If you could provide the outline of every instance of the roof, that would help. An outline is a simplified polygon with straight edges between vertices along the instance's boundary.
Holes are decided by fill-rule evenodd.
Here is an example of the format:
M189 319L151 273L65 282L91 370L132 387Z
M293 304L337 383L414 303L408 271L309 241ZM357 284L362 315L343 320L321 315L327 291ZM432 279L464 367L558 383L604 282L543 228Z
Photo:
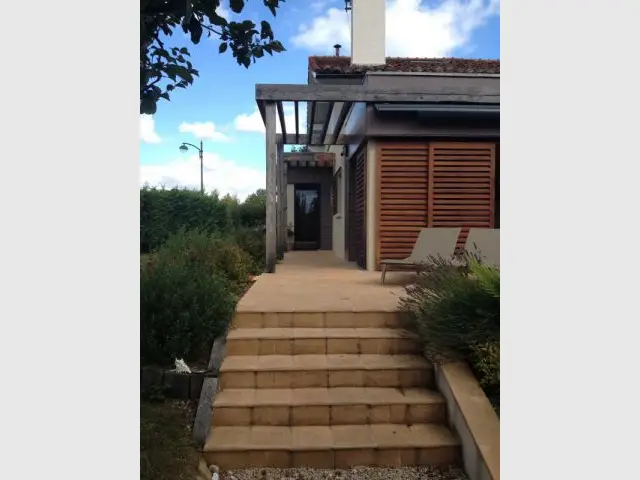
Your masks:
M500 60L449 58L414 58L386 57L386 65L351 65L351 56L309 56L309 69L317 73L334 74L354 74L379 71L394 72L466 73L475 73L500 74Z

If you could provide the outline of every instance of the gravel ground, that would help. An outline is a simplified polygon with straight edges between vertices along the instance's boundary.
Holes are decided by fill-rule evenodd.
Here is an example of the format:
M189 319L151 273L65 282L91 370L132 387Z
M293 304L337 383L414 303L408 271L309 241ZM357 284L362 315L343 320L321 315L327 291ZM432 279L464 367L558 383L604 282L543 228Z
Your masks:
M221 480L344 480L469 480L461 469L453 467L440 469L424 466L419 467L384 468L364 467L359 467L348 470L295 469L272 469L268 468L235 470L220 474Z

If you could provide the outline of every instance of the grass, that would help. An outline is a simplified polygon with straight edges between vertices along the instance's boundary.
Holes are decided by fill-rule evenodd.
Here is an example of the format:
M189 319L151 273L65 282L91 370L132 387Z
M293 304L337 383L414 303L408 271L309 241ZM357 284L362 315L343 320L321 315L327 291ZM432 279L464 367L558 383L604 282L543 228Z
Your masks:
M141 400L141 430L140 434L141 464L140 480L192 480L196 477L200 453L192 442L191 429L195 412L195 405L191 403L176 401L152 402Z

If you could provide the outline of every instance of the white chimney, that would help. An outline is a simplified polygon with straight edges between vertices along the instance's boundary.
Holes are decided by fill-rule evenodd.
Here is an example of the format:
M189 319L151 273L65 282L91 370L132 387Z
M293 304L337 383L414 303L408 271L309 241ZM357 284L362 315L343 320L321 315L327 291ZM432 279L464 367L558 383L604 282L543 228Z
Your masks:
M351 0L351 63L359 65L380 65L386 63L385 46L385 18L386 0Z

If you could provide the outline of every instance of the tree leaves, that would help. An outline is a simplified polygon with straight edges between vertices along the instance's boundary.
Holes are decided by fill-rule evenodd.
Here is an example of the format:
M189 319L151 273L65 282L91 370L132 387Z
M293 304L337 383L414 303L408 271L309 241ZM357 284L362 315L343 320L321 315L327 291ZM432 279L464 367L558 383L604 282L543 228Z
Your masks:
M244 8L245 4L244 0L230 0L230 7L233 12L237 14L241 13Z
M262 22L261 20L261 39L267 39L273 40L274 36L272 29L269 23L269 22L263 20Z
M150 95L141 96L141 100L140 111L141 114L145 114L152 115L156 113L156 100Z
M230 50L238 64L247 68L265 53L271 54L286 51L282 43L276 40L271 25L266 21L261 21L259 29L252 20L229 21L220 16L216 11L223 3L227 3L235 14L241 13L245 7L247 0L158 0L141 0L140 31L140 114L154 114L157 108L156 104L159 99L169 100L169 93L178 88L186 88L192 84L198 72L187 59L190 55L186 47L165 48L163 40L172 35L175 28L181 28L194 44L200 43L203 33L216 36L221 40L218 51L222 54ZM282 0L263 0L263 3L274 16Z
M209 20L213 25L218 26L224 26L228 24L227 20L217 14L217 13L214 12L210 15L208 15Z
M269 9L273 16L276 16L276 10L279 6L279 0L263 0L264 5Z
M273 51L279 53L287 50L285 48L283 45L280 41L274 40L276 41L273 41L269 44Z
M194 16L192 16L189 25L189 31L191 35L191 41L195 44L199 43L203 32L203 28L199 20Z

